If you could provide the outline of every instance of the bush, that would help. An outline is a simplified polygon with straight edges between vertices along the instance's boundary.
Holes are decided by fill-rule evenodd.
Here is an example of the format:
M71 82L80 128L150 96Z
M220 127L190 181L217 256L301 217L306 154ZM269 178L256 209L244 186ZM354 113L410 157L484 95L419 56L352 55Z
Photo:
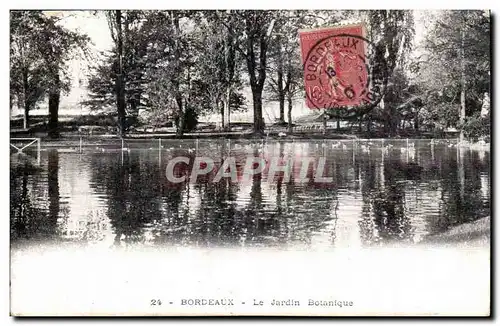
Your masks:
M484 117L480 117L478 114L471 117L467 118L463 126L464 133L467 138L471 138L476 139L480 137L490 136L490 118L489 114Z

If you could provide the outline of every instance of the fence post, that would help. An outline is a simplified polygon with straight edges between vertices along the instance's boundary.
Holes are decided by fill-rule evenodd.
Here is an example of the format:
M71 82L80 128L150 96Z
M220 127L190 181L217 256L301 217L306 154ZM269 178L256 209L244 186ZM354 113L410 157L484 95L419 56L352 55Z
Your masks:
M41 140L39 137L37 140L37 164L40 165L41 161Z

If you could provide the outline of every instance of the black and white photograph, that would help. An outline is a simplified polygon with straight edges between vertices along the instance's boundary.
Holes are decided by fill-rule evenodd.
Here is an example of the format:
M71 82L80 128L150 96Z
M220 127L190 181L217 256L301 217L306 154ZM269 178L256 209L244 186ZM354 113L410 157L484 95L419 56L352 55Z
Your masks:
M59 10L13 9L9 11L9 103L10 141L9 171L10 316L464 316L487 317L491 315L491 217L492 14L490 10L296 9L111 9Z

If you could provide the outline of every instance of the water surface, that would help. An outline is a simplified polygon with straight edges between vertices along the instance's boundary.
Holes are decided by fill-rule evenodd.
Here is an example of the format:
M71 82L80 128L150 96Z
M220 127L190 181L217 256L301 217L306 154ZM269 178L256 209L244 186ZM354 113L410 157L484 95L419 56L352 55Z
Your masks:
M455 226L490 215L490 152L458 149L447 141L434 142L397 140L347 141L270 141L264 142L203 140L204 141L127 141L123 152L119 143L94 147L85 147L82 154L76 149L48 149L41 152L41 165L37 167L33 152L26 155L11 154L10 197L11 244L70 243L84 245L129 246L133 245L158 246L324 248L381 246L391 244L414 244L423 243ZM294 172L288 181L278 177L272 183L266 179L266 175L256 176L245 182L231 182L227 178L215 183L203 177L196 182L170 183L166 177L166 166L171 158L179 155L212 157L218 163L228 156L236 156L238 164L248 156L294 158L310 157L316 161L321 157L326 158L325 172L334 181L329 183L302 182ZM316 167L313 162L307 174L312 175Z

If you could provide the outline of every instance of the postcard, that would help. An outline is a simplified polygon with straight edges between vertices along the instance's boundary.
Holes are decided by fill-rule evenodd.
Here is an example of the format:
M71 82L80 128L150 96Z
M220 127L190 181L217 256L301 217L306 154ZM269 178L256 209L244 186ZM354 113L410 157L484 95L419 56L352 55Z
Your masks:
M491 12L487 10L116 10L10 10L10 314L19 316L491 316L491 95Z

